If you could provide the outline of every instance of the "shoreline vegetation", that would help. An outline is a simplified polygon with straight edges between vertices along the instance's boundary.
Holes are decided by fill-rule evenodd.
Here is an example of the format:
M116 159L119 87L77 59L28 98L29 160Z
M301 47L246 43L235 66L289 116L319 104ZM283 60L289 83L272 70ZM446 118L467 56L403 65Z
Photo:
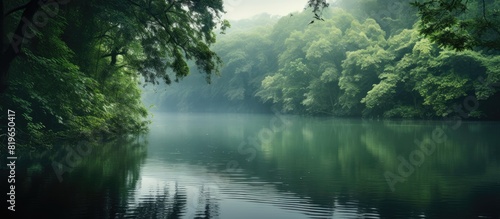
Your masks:
M458 117L464 120L495 121L500 119L499 93L500 77L500 59L498 51L493 49L456 50L439 46L420 34L416 7L398 1L397 8L386 15L384 20L377 11L383 12L384 4L378 5L379 8L358 7L359 12L352 9L335 7L323 10L320 19L311 24L311 10L279 18L263 14L250 19L232 22L233 28L223 35L218 36L218 41L214 46L214 51L222 57L221 77L214 77L211 85L205 85L196 74L184 79L180 85L162 86L145 90L145 101L157 104L157 110L176 112L270 112L271 108L290 114L322 116L357 117L380 119L398 119L439 120ZM395 20L387 21L392 16Z

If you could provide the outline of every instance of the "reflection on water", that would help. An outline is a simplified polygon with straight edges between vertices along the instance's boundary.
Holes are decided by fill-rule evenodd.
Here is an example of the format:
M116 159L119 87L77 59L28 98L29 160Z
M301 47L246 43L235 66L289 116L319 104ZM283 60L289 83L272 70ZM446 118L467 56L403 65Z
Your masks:
M59 155L41 156L26 160L21 165L18 213L27 216L64 218L308 218L500 218L500 170L499 123L465 123L457 130L444 128L448 140L436 145L436 150L424 158L422 164L391 190L383 174L388 171L397 173L401 162L398 157L409 159L410 154L419 147L413 141L431 137L436 126L444 127L441 122L379 121L367 121L352 119L340 119L285 117L291 123L284 129L277 130L265 139L259 133L271 128L272 115L202 114L157 114L147 137L122 139L93 147L91 155L85 157L73 171L65 173L63 182L58 181L51 164Z
M87 156L79 156L77 160L70 156L71 162L75 161L75 166L67 162L68 152L67 148L75 148L76 143L64 145L63 150L28 154L19 157L17 162L16 181L16 218L113 218L117 215L125 213L125 203L128 198L131 188L134 188L140 176L140 167L147 155L145 142L134 138L124 138L97 145L87 145L92 148ZM53 167L53 163L62 163L65 168L60 182ZM3 189L7 185L2 185Z

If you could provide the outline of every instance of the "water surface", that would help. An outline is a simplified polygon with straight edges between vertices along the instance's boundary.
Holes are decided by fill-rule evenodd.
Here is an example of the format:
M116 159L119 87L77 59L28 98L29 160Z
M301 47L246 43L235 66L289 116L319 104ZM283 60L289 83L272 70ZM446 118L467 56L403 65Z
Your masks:
M500 124L489 122L373 121L357 119L314 118L274 115L214 114L167 114L157 113L147 136L123 138L93 146L88 154L81 154L77 164L68 165L66 158L69 153L75 153L68 148L86 147L76 144L70 145L64 150L43 155L25 156L19 161L17 215L35 218L234 218L242 219L274 218L500 218ZM418 144L423 141L428 143L427 148L435 148L426 153ZM70 167L58 178L57 173L60 167ZM442 130L436 139L435 130Z

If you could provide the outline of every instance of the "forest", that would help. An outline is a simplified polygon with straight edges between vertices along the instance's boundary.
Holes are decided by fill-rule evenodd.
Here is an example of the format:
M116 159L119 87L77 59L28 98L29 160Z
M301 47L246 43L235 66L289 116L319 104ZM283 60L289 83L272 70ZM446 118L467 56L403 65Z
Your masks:
M500 79L500 1L488 0L30 0L0 1L0 139L4 145L0 149L0 185L5 199L1 218L187 218L216 218L229 219L282 218L292 219L317 218L500 218Z
M214 52L208 47L215 42L214 27L223 29L229 24L220 18L222 11L222 1L201 2L197 1L174 2L156 1L45 1L30 0L21 5L18 1L0 2L0 8L4 15L1 20L2 52L1 60L2 66L1 85L2 89L0 111L12 110L17 113L15 119L18 146L49 146L57 140L117 135L146 131L148 123L147 116L148 112L141 102L140 82L155 84L160 80L167 83L186 76L189 71L185 60L194 60L198 68L202 69L208 76L217 70L220 61ZM2 114L2 122L7 114Z
M1 1L2 70L1 81L2 89L0 111L14 110L17 114L16 129L19 136L18 145L51 146L55 140L146 131L148 124L148 110L258 112L278 111L289 114L348 117L385 118L442 119L466 110L468 119L499 120L500 44L500 2L492 0L476 1L429 0L421 1L358 0L329 2L310 0L305 10L280 17L263 14L247 20L231 21L224 20L224 6L221 0L199 1L116 0L106 1L31 1L23 3ZM0 116L5 121L6 113Z
M145 95L159 104L159 109L178 111L231 111L268 112L273 109L290 114L376 118L438 119L457 115L454 105L460 105L468 96L476 98L467 105L470 119L499 119L498 86L500 74L498 48L477 45L470 49L464 44L424 36L417 8L406 1L397 1L394 6L392 1L345 1L322 12L321 19L311 18L312 11L306 11L279 18L263 14L252 19L231 23L237 28L219 36L213 50L224 60L220 77L214 78L212 84L206 85L197 77L186 78L179 86L149 89ZM481 4L469 5L468 12L480 11ZM496 34L496 43L491 45L498 45L498 34Z

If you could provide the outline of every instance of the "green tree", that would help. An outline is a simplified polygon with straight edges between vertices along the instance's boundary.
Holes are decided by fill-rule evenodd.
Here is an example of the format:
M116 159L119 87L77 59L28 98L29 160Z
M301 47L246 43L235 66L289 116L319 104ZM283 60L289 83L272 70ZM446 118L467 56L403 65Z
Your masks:
M123 2L115 1L62 1L33 1L1 3L2 21L2 54L0 58L2 68L0 84L6 85L8 71L10 84L15 85L1 95L2 103L0 110L12 109L19 113L16 123L22 140L18 145L45 145L57 138L89 137L99 133L115 134L145 130L147 122L143 121L147 113L140 100L141 94L138 86L140 74L145 78L146 82L157 83L161 80L167 83L184 77L189 73L188 60L192 60L197 68L206 73L207 78L218 70L220 61L218 56L208 47L215 42L214 30L218 27L226 28L229 24L220 18L223 10L221 1L190 1L176 2L131 0ZM48 15L43 26L40 20L34 20L43 15ZM9 37L4 33L13 33Z
M339 81L339 85L343 92L342 96L340 97L339 101L343 108L351 114L358 115L362 112L361 100L372 87L372 85L378 82L378 74L380 74L388 61L392 60L392 55L383 49L386 45L385 32L381 30L375 20L371 19L367 19L364 23L354 22L350 29L346 33L345 40L349 50L345 59L342 64L342 75Z
M156 83L159 78L170 84L171 80L167 73L166 69L172 69L176 79L186 76L189 71L185 60L194 60L198 67L209 75L218 69L219 57L208 48L215 40L214 30L219 22L224 30L228 26L227 22L220 19L223 10L222 1L218 0L201 2L197 1L168 2L163 1L128 0L124 1L91 1L77 2L69 5L69 11L75 12L86 19L90 17L90 21L71 20L76 27L91 28L95 38L100 40L101 49L106 51L101 57L109 57L111 66L116 65L119 56L123 56L128 68L133 68L146 78L148 82ZM13 30L8 30L2 25L2 61L1 82L3 88L6 84L8 71L12 62L22 49L22 42L26 37L26 26L36 27L32 25L34 14L45 12L41 9L44 5L32 0L25 4L7 12L3 16L14 16L19 10L23 13L16 19L21 21ZM5 46L6 39L4 33L14 31L13 46ZM53 1L52 3L59 7L67 1ZM136 50L131 50L132 46L137 45ZM4 9L3 1L0 8Z
M299 113L304 112L302 102L307 91L308 83L313 72L304 64L302 59L299 58L287 64L277 72L279 73L266 77L262 82L262 89L256 95L260 97L264 101L271 101L278 104L284 112L290 112Z
M450 0L428 0L424 1L417 1L412 4L418 9L418 13L420 17L419 32L441 46L454 49L460 51L467 49L472 49L477 47L487 49L500 50L500 2L492 0L472 1Z
M421 79L413 77L413 74L408 74L415 68L427 64L431 55L432 46L425 40L423 45L427 46L421 54L420 50L416 50L415 46L421 38L415 29L405 29L400 34L390 37L387 41L387 47L384 51L389 53L392 58L391 62L386 64L383 69L379 70L378 78L380 82L374 84L372 88L366 94L361 101L365 106L364 114L371 116L414 118L423 117L423 109L421 109L422 101L419 94L414 89L416 81ZM416 72L427 72L425 70Z

